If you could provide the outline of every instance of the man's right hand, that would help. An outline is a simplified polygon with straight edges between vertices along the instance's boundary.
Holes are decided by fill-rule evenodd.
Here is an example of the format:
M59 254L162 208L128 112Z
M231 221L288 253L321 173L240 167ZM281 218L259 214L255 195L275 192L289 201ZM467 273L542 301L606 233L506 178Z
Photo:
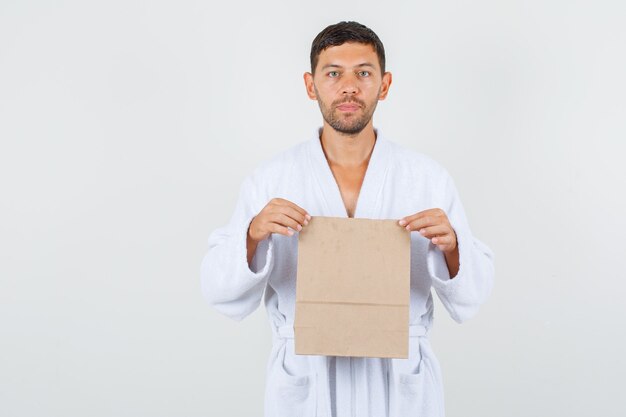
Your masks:
M269 237L270 233L278 233L287 236L293 236L295 230L300 231L303 227L307 225L311 217L305 210L290 201L280 198L272 198L267 204L253 219L249 225L247 238L248 262L250 264L258 243L263 240Z

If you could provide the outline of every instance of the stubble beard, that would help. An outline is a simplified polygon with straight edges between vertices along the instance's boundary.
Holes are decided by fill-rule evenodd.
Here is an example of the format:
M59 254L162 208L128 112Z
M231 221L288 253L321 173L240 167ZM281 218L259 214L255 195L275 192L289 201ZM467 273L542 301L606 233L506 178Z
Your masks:
M366 103L353 97L334 101L329 108L323 101L319 99L319 94L317 94L319 106L324 119L334 130L345 135L352 136L356 135L364 129L370 121L376 107L377 101L375 101L368 106ZM355 102L361 106L357 112L351 113L344 113L336 108L341 104L348 101ZM360 116L357 115L358 112L362 112Z

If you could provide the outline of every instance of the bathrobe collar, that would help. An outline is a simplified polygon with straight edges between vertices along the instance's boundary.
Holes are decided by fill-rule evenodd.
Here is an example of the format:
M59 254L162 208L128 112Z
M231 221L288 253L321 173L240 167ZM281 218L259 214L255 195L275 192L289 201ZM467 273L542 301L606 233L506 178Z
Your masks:
M354 217L359 218L378 218L382 204L380 196L386 175L390 164L389 151L389 144L381 134L379 128L373 127L376 134L376 140L358 197ZM347 212L340 193L339 187L334 177L323 150L320 137L323 127L317 127L314 136L309 142L308 151L311 171L315 174L329 216L336 217L348 217Z

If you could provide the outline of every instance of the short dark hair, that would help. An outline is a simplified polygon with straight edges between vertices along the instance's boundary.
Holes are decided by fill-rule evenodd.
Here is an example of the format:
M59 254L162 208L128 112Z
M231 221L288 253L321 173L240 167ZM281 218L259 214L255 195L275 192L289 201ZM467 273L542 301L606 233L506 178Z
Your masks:
M341 21L341 22L328 26L319 33L312 42L310 55L311 69L311 73L314 74L319 58L320 53L328 47L341 45L347 42L354 42L372 45L377 54L382 73L385 73L385 54L383 45L378 36L370 29L364 25L354 21Z

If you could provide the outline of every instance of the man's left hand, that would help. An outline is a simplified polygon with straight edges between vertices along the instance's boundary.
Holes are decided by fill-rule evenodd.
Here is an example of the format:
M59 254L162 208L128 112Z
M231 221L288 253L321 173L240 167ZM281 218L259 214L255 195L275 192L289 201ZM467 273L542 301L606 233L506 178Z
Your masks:
M454 255L458 255L457 237L455 232L451 225L445 212L439 208L431 208L403 218L399 220L398 224L405 227L408 231L419 231L421 235L429 239L447 256Z

